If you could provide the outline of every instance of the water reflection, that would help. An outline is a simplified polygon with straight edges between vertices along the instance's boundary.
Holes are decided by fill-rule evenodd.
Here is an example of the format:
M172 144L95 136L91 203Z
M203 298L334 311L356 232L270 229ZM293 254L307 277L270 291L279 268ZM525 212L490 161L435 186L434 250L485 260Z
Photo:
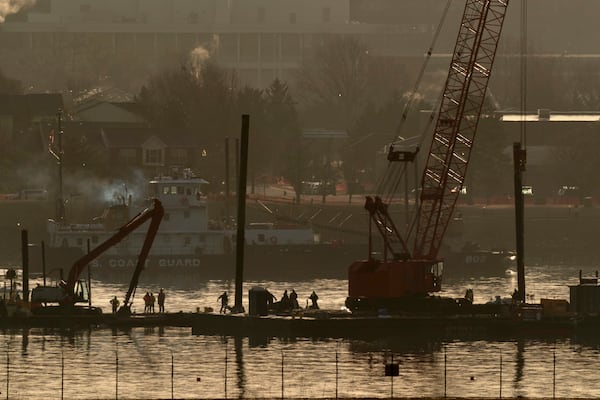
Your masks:
M0 376L10 376L9 396L24 398L60 398L61 358L64 354L66 384L64 398L81 399L114 398L117 382L119 398L171 398L173 389L175 398L264 398L295 397L313 398L358 397L372 398L390 396L390 378L384 375L385 355L400 363L400 377L393 381L393 394L398 397L495 397L500 393L507 397L552 397L554 386L558 397L600 397L600 388L593 382L600 359L600 338L594 330L556 338L498 340L472 335L461 340L429 339L422 335L392 335L372 340L281 338L265 335L248 337L192 336L190 328L152 328L68 330L35 328L2 331L0 335L10 366L0 364ZM158 286L167 288L167 312L189 311L218 306L217 296L225 290L234 291L231 281L206 281L200 284L191 281L187 288L160 282L140 287L156 292ZM579 266L535 266L528 269L528 292L536 297L568 298L568 285L577 283ZM247 288L257 285L267 287L275 293L294 287L302 299L316 289L322 308L338 309L343 305L347 291L347 281L327 279L298 282L255 281L247 283ZM476 302L485 302L496 295L509 296L516 284L516 278L509 276L479 278L461 277L447 281L442 296L462 297L467 288L473 288ZM127 286L95 282L94 302L106 308L112 295L126 292ZM553 357L555 353L557 374L553 377ZM149 369L153 379L142 379ZM117 372L116 353L117 347L119 360ZM38 377L34 385L30 376Z
M525 344L523 340L518 340L517 343L515 357L515 368L514 387L515 391L519 392L520 388L520 384L523 379L524 373L525 358L524 356L525 348Z
M239 391L239 398L245 398L245 390L246 384L244 363L243 346L243 338L239 336L234 337L235 356L235 360L237 371L237 387Z
M501 391L505 396L550 397L555 386L557 395L576 395L580 397L600 397L600 388L587 384L586 377L595 372L600 356L600 338L552 340L476 341L435 341L386 338L374 341L350 340L279 339L271 338L259 345L248 337L192 336L186 328L167 328L162 330L139 328L122 331L98 329L79 331L55 331L40 329L17 330L3 335L10 367L10 391L30 398L56 398L57 383L61 378L61 359L64 355L68 398L113 398L117 382L119 397L170 397L172 384L177 398L254 397L280 397L283 390L285 397L321 398L338 396L375 397L389 394L393 387L394 396L408 397L439 396L462 397L495 396ZM400 377L391 382L383 367L392 360L400 365ZM24 376L24 372L40 374L35 388ZM151 368L153 380L140 379ZM553 354L559 374L553 375ZM511 377L502 388L502 375ZM5 373L0 365L0 377Z

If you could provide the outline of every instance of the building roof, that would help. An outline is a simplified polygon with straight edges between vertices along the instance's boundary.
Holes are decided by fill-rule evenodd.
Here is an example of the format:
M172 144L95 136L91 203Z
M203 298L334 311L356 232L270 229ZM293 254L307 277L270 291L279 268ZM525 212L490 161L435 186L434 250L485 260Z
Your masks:
M118 148L121 147L135 148L140 147L153 137L160 139L166 147L175 147L184 148L197 147L201 146L203 142L199 136L188 133L177 135L168 134L153 128L136 127L108 127L102 129L102 137L106 147Z
M502 113L499 121L506 122L522 122L520 121L529 122L600 122L600 112L591 111L589 112L583 112L579 111L575 112L553 112L547 109L540 109L535 113L527 113L523 114L519 112Z
M111 87L109 88L96 88L91 90L87 92L76 100L77 103L80 104L90 101L101 101L115 103L126 103L134 101L134 95L118 88Z

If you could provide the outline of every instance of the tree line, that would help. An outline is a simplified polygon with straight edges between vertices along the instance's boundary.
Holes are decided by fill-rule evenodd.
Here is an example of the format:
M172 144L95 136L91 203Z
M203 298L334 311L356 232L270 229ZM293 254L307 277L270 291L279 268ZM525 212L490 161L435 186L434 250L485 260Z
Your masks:
M252 180L265 181L283 177L300 193L302 180L334 180L341 178L352 183L361 181L374 182L379 174L377 163L386 157L380 151L391 141L425 134L424 128L436 108L435 88L443 86L445 71L430 73L421 93L411 93L412 77L416 75L415 68L403 61L377 55L358 39L348 36L331 36L307 56L289 81L276 79L263 89L241 85L234 73L221 67L209 57L201 63L186 61L148 77L134 97L150 125L173 137L193 135L201 142L206 155L206 171L220 181L223 176L224 139L238 137L240 130L240 115L251 115L250 175ZM530 63L531 77L528 82L529 103L555 109L578 109L597 110L600 106L598 76L595 71L597 61L587 60L574 65L558 59ZM487 117L482 121L467 178L469 185L487 195L511 192L511 158L502 151L516 139L506 135L497 119ZM599 141L586 133L573 138L568 150L562 151L548 168L548 172L591 188L595 183L596 158L589 155L591 147L582 145L588 141ZM504 108L518 108L518 64L499 57L490 86L495 99ZM73 150L85 153L76 162L65 166L74 170L81 167L81 158L86 158L89 170L106 171L106 159L92 154L94 150L79 142L66 142ZM303 137L302 132L311 127L345 132L348 138L332 147L330 141L311 141ZM33 155L10 147L8 142L4 145L3 170L5 175L10 174L12 164L30 163ZM23 84L1 74L0 79L0 93L23 93ZM398 130L404 108L410 96L417 99L405 124ZM495 104L488 102L485 111L487 116L493 115ZM431 115L425 115L421 110L432 110Z

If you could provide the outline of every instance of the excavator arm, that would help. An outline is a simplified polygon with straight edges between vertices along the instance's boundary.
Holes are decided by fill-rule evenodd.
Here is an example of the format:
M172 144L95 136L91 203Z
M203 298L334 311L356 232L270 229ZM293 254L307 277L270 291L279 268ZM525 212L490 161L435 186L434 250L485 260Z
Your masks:
M132 298L137 287L142 270L144 269L146 260L157 232L164 213L162 206L158 200L155 200L155 206L153 212L152 217L141 252L140 253L129 287L124 300L124 304L119 311L121 313L130 313Z
M158 199L154 199L154 207L145 209L139 213L123 226L112 236L75 262L69 272L68 279L64 288L67 295L61 304L66 305L73 304L76 299L75 287L81 273L86 266L101 255L110 248L114 246L147 221L151 220L142 249L138 258L138 262L131 281L130 286L125 299L125 305L128 305L129 300L135 290L140 275L162 219L164 215L164 210L162 204Z

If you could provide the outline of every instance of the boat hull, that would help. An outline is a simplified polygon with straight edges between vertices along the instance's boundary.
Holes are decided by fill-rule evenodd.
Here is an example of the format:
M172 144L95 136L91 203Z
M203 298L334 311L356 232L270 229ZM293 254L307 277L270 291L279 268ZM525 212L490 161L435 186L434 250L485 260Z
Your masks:
M306 246L247 246L244 251L244 280L276 280L337 279L347 279L349 266L358 260L366 260L368 256L368 247L362 244L349 244L341 245L322 244ZM200 254L149 254L141 280L179 280L193 277L204 280L217 279L234 279L236 267L235 251L227 254ZM484 252L474 253L462 252L447 254L444 260L444 276L452 277L461 276L503 275L510 262L507 254L496 252ZM92 277L99 280L125 282L129 281L137 262L137 256L130 255L104 254L97 259L89 266ZM60 269L66 274L75 261L84 254L78 248L47 248L45 257L46 273L58 276ZM30 263L30 272L43 273L41 257L32 256Z

